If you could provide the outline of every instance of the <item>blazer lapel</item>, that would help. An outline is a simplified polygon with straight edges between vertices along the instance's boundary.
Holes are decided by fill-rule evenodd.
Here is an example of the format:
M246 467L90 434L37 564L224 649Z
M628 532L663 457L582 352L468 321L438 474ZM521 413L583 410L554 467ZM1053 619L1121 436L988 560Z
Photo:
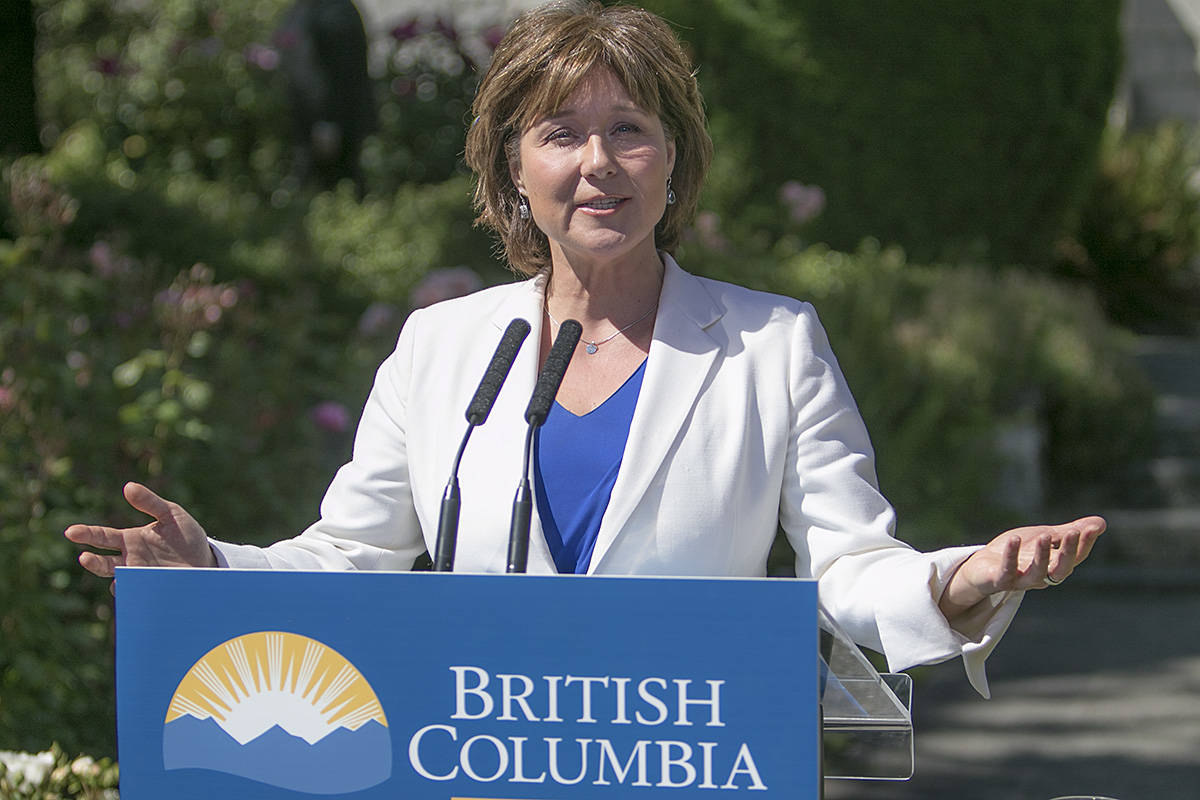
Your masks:
M664 254L664 282L643 384L631 424L622 463L597 538L588 573L594 573L618 535L632 535L623 530L687 421L701 390L726 345L710 334L710 327L723 316L724 310L713 299L700 280L680 268L671 257Z

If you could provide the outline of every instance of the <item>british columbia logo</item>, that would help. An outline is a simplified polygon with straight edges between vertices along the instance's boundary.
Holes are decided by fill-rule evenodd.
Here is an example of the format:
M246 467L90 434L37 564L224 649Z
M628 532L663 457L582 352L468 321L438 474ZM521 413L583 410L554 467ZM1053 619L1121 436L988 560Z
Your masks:
M227 773L285 789L312 794L342 794L379 785L392 775L392 750L388 722L374 690L354 666L339 653L314 639L286 632L258 632L236 637L210 650L189 669L174 692L166 714L163 737L163 767L168 770L195 768Z

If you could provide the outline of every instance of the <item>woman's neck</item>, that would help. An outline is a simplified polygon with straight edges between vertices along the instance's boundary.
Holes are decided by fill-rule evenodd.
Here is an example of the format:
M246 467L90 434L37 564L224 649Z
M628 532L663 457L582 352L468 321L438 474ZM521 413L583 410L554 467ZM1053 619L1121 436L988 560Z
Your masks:
M585 331L604 322L618 326L627 324L657 304L663 281L664 265L657 251L651 250L649 256L644 255L637 259L626 259L620 262L580 264L564 256L555 258L546 291L546 306L555 319L561 320L572 318L582 323Z

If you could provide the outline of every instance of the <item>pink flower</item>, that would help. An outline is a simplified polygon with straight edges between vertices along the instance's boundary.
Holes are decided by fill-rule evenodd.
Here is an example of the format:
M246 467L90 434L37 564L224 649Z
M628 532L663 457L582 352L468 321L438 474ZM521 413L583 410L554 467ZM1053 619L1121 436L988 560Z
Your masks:
M405 22L397 25L391 29L390 34L397 42L404 42L416 37L421 33L421 24L418 19L412 18Z
M393 94L399 97L405 97L412 94L415 89L415 84L412 80L402 77L397 77L391 82L390 87Z
M276 47L282 49L291 49L297 46L300 38L298 32L292 28L286 28L278 31L273 35L272 40Z
M273 71L279 66L280 60L279 52L272 47L256 43L251 43L244 49L244 58L246 62L266 71Z
M206 264L198 263L189 270L179 275L170 287L159 292L154 299L155 308L169 324L200 329L212 326L220 321L224 312L238 304L239 290L227 284L212 284L213 272Z
M95 70L101 74L107 76L118 76L124 74L126 70L124 66L117 57L106 56L97 58L93 65Z
M725 251L729 246L729 240L720 233L721 220L719 215L711 211L703 211L697 215L694 225L684 233L688 241L697 241L707 248L717 251Z
M488 45L489 49L494 50L499 44L506 32L503 26L496 25L489 27L482 32L483 41Z
M431 270L410 293L410 302L413 308L422 308L449 299L469 294L482 288L483 284L477 273L467 267L454 267Z
M363 313L358 323L357 328L359 334L368 337L386 334L390 336L395 334L399 326L400 312L395 306L382 302L374 302Z
M89 260L96 274L103 278L112 277L117 271L112 249L108 242L98 240L93 243L89 251Z
M88 251L88 260L95 274L104 279L109 279L132 272L136 266L129 256L119 254L108 241L96 240Z
M433 25L433 30L438 33L451 42L457 42L459 38L459 34L452 21L438 16Z
M335 433L343 433L350 427L350 415L347 409L343 404L333 401L327 401L314 406L310 412L310 418L318 428Z
M826 205L826 197L824 191L818 186L807 186L795 180L786 181L780 188L779 193L780 201L788 208L791 218L797 223L802 224L818 216Z

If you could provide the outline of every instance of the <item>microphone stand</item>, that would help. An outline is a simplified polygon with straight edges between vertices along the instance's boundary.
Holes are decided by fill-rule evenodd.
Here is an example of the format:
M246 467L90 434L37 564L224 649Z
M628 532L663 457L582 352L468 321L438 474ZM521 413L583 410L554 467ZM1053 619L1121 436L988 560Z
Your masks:
M461 501L458 477L459 466L468 440L475 426L470 423L455 456L451 475L442 498L439 516L435 555L433 563L433 571L444 572L452 571L455 557Z
M530 529L533 500L529 474L535 432L540 424L540 420L537 425L530 423L526 433L521 480L514 499L510 528L507 573L525 573L527 569Z
M522 477L514 499L510 528L507 573L525 573L527 568L529 537L533 500L529 477L535 431L545 421L582 333L582 327L578 321L569 319L559 324L559 330L543 365L525 413L525 418L528 424L523 459Z
M517 318L510 322L499 343L466 412L468 425L453 462L453 468L441 501L433 566L434 571L453 571L461 503L458 475L460 463L470 436L475 427L485 422L520 348L531 328L527 321Z

